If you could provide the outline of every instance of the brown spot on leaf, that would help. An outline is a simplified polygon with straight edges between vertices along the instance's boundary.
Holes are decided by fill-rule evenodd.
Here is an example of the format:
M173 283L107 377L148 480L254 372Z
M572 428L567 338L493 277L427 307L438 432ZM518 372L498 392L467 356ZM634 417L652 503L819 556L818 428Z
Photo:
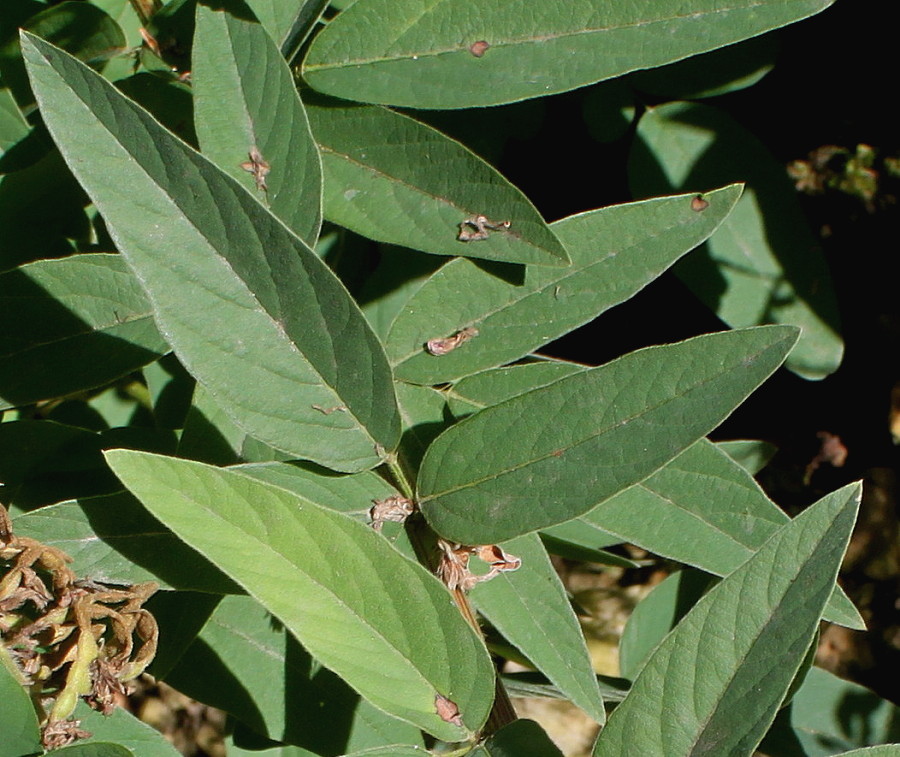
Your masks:
M445 721L463 728L463 724L458 706L451 700L440 694L436 694L435 699L435 709L440 718Z
M486 51L490 48L490 44L484 40L479 40L472 44L469 49L471 53L474 57L479 58L483 56Z
M253 144L248 153L249 161L241 163L240 167L253 175L258 190L266 192L267 190L266 176L271 172L271 166L263 158L257 147Z
M709 202L702 197L700 194L691 199L691 209L696 212L701 212L705 210L709 207Z

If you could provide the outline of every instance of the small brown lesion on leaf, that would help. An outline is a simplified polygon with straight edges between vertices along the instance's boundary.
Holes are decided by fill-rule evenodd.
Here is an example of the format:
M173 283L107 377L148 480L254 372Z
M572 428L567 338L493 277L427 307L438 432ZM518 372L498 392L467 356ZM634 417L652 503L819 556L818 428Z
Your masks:
M558 458L562 456L564 452L564 450L563 449L554 450L551 454L552 457Z
M467 327L458 331L451 336L446 338L437 338L431 339L426 342L425 348L428 353L434 356L442 356L454 350L467 341L479 335L478 329L471 327Z
M470 53L477 58L481 58L490 47L490 44L484 40L480 40L473 43L469 48Z
M435 708L436 712L442 720L460 727L463 727L461 715L457 704L448 698L438 693L435 696Z
M411 500L400 495L393 495L384 499L378 500L372 500L373 504L369 511L370 522L374 530L380 531L385 522L392 522L403 523L415 510L415 505Z
M248 153L249 160L239 164L242 169L253 175L257 189L263 192L268 192L266 178L271 170L271 166L263 157L257 146L253 144Z
M469 242L488 239L490 231L500 231L509 229L512 222L508 220L496 222L491 220L483 214L477 214L464 219L459 225L459 232L456 238L460 241Z
M319 404L312 404L311 407L312 409L316 410L324 415L329 415L335 412L347 412L348 408L344 405L339 405L330 407L326 407Z
M691 203L691 209L696 212L701 212L705 210L709 207L710 203L701 195L697 195L692 198Z
M477 584L491 579L503 572L516 571L522 564L521 558L507 553L497 545L468 546L439 539L438 546L442 552L437 569L437 575L450 590L468 591ZM469 568L469 559L474 555L489 566L489 571L482 575L475 575Z

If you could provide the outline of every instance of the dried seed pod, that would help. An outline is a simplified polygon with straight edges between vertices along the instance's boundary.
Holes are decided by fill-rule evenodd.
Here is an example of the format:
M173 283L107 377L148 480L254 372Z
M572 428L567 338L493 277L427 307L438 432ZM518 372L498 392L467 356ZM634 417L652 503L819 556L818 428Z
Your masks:
M388 522L403 523L415 510L414 502L400 495L393 495L384 499L378 500L373 500L373 504L369 511L371 525L377 531L381 530L383 523Z

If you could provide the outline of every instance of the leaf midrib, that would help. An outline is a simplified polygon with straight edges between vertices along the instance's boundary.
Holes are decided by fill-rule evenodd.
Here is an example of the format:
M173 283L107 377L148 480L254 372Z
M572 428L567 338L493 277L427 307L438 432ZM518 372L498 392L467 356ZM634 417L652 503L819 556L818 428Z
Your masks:
M666 24L690 18L700 19L724 13L751 11L770 3L760 1L727 8L719 8L701 13L678 14L656 19L639 21L615 26L595 27L534 36L513 38L491 43L491 48L510 47L527 44L536 44L585 35L623 31L661 24ZM408 59L415 55L419 59L453 53L462 53L471 55L465 47L456 46L439 49L433 48L423 52L416 51L388 56L348 59L335 63L315 63L304 66L304 73L340 69L353 66L369 65ZM416 23L426 14L422 13L407 29ZM400 35L391 43L395 45L400 41ZM809 0L794 0L803 3Z

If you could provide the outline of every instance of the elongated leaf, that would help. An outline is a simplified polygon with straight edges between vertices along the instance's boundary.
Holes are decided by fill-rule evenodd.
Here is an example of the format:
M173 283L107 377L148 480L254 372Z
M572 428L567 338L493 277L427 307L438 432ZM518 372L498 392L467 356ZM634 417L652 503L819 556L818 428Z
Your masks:
M796 331L787 327L767 327L708 335L672 345L650 348L627 355L607 365L578 373L484 410L445 431L428 449L418 476L419 501L426 518L443 537L466 544L498 543L514 536L577 517L618 492L650 475L718 424L781 363L796 339Z
M15 664L4 647L0 652L0 700L3 704L0 708L0 733L4 734L0 742L0 757L19 757L41 752L41 737L35 708L24 685L26 678L14 668Z
M455 260L442 267L410 298L390 329L385 346L398 378L419 383L436 383L451 380L515 360L591 320L613 306L627 300L663 272L682 255L706 239L729 214L742 189L735 185L704 195L711 204L700 213L691 208L694 194L616 206L573 216L551 225L573 259L568 269L525 268L524 278L501 277L466 260ZM466 327L476 328L479 334L445 355L430 355L424 346L431 339L448 337Z
M708 241L705 255L693 254L678 265L675 272L719 317L734 328L768 323L794 324L802 328L801 338L785 365L805 378L820 379L832 373L840 363L843 352L837 303L828 267L798 203L796 193L782 165L760 141L724 113L710 106L688 103L670 103L649 110L641 117L629 167L630 183L638 196L685 190L740 179L748 183L743 196L720 230Z
M710 442L702 439L646 480L612 497L579 519L625 541L640 545L650 551L721 576L729 573L740 565L790 518L768 498L753 478ZM852 628L864 629L865 625L856 609L840 589L836 588L826 618Z
M754 556L701 599L658 648L642 670L627 697L612 714L594 749L595 757L622 757L651 754L669 757L706 754L751 755L771 723L815 633L826 601L831 592L854 523L861 489L855 483L827 496L778 531ZM662 696L663 688L676 684L685 696Z
M422 757L423 753L422 748L412 745L404 745L396 744L392 745L372 748L350 753L345 757Z
M39 261L0 275L0 323L5 324L5 331L0 334L0 409L60 396L105 384L157 359L169 348L155 327L150 306L139 284L118 255L84 254L63 259Z
M133 584L153 580L162 587L220 594L240 593L241 589L207 560L181 541L145 510L130 493L120 493L59 503L24 514L13 519L17 535L30 537L60 549L73 559L71 567L80 578L113 584Z
M260 24L239 16L242 7L231 1L212 6L197 4L196 28L192 50L192 80L195 127L202 152L254 194L278 217L311 247L315 244L321 224L321 163L292 74L273 40ZM260 155L254 165L254 149Z
M551 383L572 374L585 370L586 366L562 361L548 360L491 369L463 378L446 391L448 405L455 416L462 417L499 403L518 395Z
M886 744L858 749L847 752L841 753L840 757L900 757L900 744Z
M495 733L482 745L471 753L473 757L562 757L562 753L550 739L546 732L535 721L527 719L519 719L505 726Z
M214 394L225 411L251 435L280 450L342 470L360 470L378 465L382 457L376 449L392 450L398 441L399 425L390 372L379 343L344 288L319 258L236 182L160 126L146 113L73 58L34 37L23 42L44 119L76 174L103 215L119 248L147 291L159 326L189 371ZM346 407L346 411L325 414L316 407Z
M316 658L339 675L374 705L445 740L458 740L483 725L493 698L493 671L486 649L453 606L443 585L422 567L399 554L372 529L293 494L233 472L191 462L124 450L107 452L108 463L153 514L236 581L287 627ZM458 707L464 727L442 719L435 704L449 698Z
M334 755L391 742L421 744L421 734L414 726L389 717L363 700L332 672L323 668L253 598L233 596L223 599L179 664L165 679L184 694L226 711L258 732L275 740L304 747L318 754Z
M327 218L367 237L436 254L467 256L502 261L560 266L569 262L566 252L527 197L505 180L498 172L458 142L409 117L380 107L352 105L318 98L306 100L310 122L321 151L325 178L324 210ZM463 241L458 239L464 228L473 233L475 228L460 225L481 215L496 226L509 221L509 228L485 229L486 238Z
M315 39L304 64L303 75L314 88L347 99L424 108L461 108L500 104L564 91L640 69L654 67L742 40L812 15L830 5L831 0L754 1L738 0L725 7L717 0L693 0L687 7L676 0L643 0L631 3L610 3L603 0L575 0L534 3L529 0L499 0L474 6L467 0L439 0L427 4L419 0L367 0L350 6Z
M573 702L599 723L605 722L603 703L583 634L564 588L537 534L529 534L504 543L503 550L523 560L521 566L515 571L505 572L475 586L470 595L476 607L507 640L514 645ZM540 597L541 612L535 612L534 603Z
M731 441L716 442L716 446L724 452L750 474L754 475L767 465L778 449L773 443L756 440L733 440Z
M0 157L10 148L28 135L30 131L30 126L22 114L8 89L0 89Z
M298 0L288 3L278 0L247 0L247 3L266 30L285 56L294 45L293 40L311 27L327 4L324 0Z

